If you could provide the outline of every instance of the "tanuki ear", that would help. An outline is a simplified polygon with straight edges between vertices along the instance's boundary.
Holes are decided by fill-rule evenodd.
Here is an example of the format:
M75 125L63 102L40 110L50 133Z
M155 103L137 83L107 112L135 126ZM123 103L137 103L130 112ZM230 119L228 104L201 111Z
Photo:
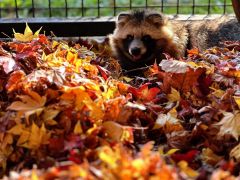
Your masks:
M158 27L164 24L165 19L164 15L160 13L154 13L156 12L152 13L147 16L147 20L154 24L157 28Z
M127 12L124 12L120 13L117 17L117 22L116 23L118 27L122 26L121 27L125 25L126 23L126 21L127 23L130 18L131 14Z

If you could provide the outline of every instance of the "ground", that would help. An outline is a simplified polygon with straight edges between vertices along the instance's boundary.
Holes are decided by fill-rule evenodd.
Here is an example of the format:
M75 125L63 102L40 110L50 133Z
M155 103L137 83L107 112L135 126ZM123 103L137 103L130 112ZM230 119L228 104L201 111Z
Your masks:
M215 47L199 53L197 49L190 50L185 58L175 60L168 56L160 63L145 68L142 77L128 77L127 72L123 72L117 61L111 57L107 41L100 43L90 42L80 39L74 42L58 40L36 32L34 35L28 26L23 34L17 32L10 42L0 42L0 158L1 174L7 179L75 179L79 178L88 179L212 179L239 179L240 155L240 146L239 142L240 130L240 42L224 42L225 48Z

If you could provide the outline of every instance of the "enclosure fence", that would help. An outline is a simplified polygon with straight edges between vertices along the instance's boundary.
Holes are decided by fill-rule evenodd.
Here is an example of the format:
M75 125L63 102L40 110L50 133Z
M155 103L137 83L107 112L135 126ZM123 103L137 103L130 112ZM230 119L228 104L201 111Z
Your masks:
M10 36L12 32L12 28L21 31L25 28L25 22L29 23L33 29L37 29L42 26L48 34L49 31L57 32L57 36L101 36L112 32L114 28L114 18L119 12L131 9L141 9L143 8L154 9L169 15L176 17L184 14L188 17L195 17L201 15L206 17L216 14L220 15L225 14L233 14L235 10L235 13L239 19L240 16L240 0L0 0L0 32L5 32L5 34L0 33L0 38L6 37L6 33Z

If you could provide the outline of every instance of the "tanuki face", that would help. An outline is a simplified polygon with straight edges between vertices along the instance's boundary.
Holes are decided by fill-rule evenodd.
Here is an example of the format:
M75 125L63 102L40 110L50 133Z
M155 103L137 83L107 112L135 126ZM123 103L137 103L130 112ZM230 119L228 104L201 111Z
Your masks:
M114 32L110 37L110 43L113 51L119 59L121 64L127 69L131 69L133 65L134 68L143 66L152 63L156 60L162 58L162 54L166 46L168 46L169 42L173 37L173 33L168 25L167 19L161 14L153 11L148 11L134 11L130 13L119 13L116 24L116 28Z

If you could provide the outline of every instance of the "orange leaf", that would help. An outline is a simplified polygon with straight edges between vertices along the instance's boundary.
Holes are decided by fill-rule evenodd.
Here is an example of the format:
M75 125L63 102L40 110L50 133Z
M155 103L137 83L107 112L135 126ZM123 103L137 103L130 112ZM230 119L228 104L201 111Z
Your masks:
M135 96L139 99L147 102L150 101L154 100L156 97L156 96L160 91L160 89L156 87L150 88L150 89L148 88L149 84L150 83L147 83L143 85L138 88L134 88L130 86L128 90Z
M191 67L190 65L184 62L173 60L166 60L160 63L160 64L162 68L165 72L162 74L161 75L163 79L163 88L165 92L169 92L171 88L172 87L179 91L184 92L189 92L193 87L197 85L199 76L205 73L206 69L201 67L196 68L196 69Z

